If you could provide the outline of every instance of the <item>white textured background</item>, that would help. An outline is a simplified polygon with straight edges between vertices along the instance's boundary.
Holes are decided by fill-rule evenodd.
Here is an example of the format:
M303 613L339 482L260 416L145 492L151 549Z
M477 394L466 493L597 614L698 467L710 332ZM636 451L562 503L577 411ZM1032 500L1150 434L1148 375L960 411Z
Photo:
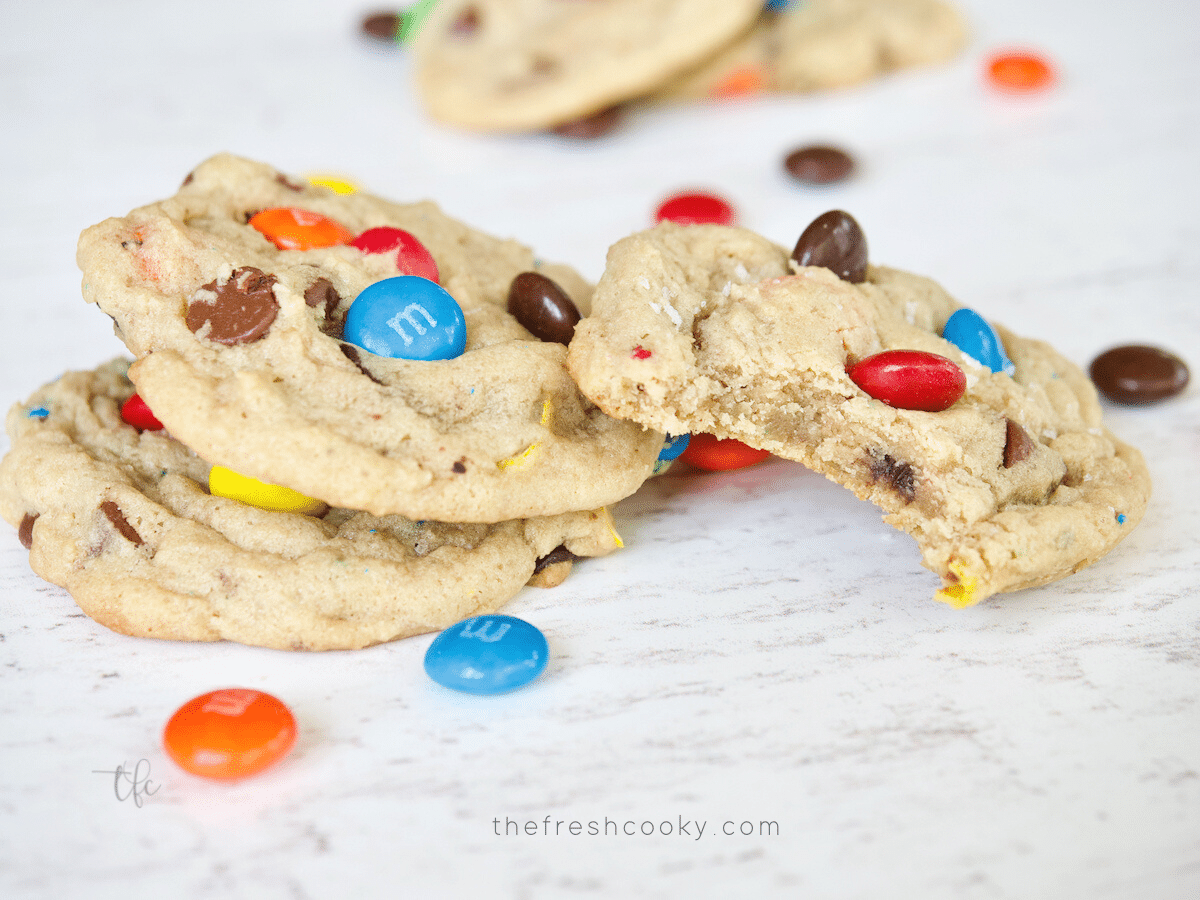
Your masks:
M0 539L0 897L230 898L431 897L1186 898L1200 897L1200 513L1200 404L1196 388L1158 408L1110 411L1110 427L1146 452L1157 489L1144 522L1111 556L1068 580L957 612L930 600L938 581L918 566L915 547L842 489L783 461L712 478L661 478L616 510L628 549L582 566L558 590L526 590L506 609L545 630L554 656L546 676L525 690L493 699L455 695L428 682L420 667L429 636L350 654L292 655L230 645L186 645L121 638L82 617L66 594L35 579L14 533ZM1133 340L1164 344L1200 366L1200 4L1174 1L960 0L973 22L972 46L956 63L829 95L641 113L613 137L583 145L545 136L490 138L453 132L425 120L411 93L405 54L358 38L362 6L349 0L163 2L159 0L0 1L0 407L71 368L88 368L120 352L106 317L80 300L73 244L83 226L170 194L193 164L221 149L259 158L297 175L331 170L398 201L432 197L454 216L599 276L608 244L645 225L660 198L684 186L717 189L737 205L742 223L788 246L816 214L841 206L863 223L874 260L936 277L961 301L1023 334L1049 339L1082 366L1107 346ZM292 705L303 731L295 754L270 774L234 786L205 784L176 770L158 747L166 717L194 694L233 684L267 689ZM1061 68L1057 88L1037 97L999 97L980 76L988 52L1016 45L1037 47ZM856 181L816 190L787 182L779 162L791 147L819 139L850 148L863 166ZM144 760L157 792L141 805L117 800L106 770ZM672 823L672 835L586 835L587 822L621 822ZM723 836L722 822L778 822L778 834ZM495 819L539 822L537 836L494 835Z

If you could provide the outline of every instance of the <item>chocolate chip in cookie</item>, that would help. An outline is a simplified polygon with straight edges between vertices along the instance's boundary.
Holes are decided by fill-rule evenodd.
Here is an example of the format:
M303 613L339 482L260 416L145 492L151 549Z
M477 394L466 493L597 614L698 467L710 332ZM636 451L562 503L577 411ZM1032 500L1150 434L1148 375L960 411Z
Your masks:
M273 292L275 277L253 267L240 267L226 280L217 279L203 286L193 299L187 311L186 324L191 331L198 334L208 325L208 329L202 336L212 341L230 346L255 341L266 335L280 308Z

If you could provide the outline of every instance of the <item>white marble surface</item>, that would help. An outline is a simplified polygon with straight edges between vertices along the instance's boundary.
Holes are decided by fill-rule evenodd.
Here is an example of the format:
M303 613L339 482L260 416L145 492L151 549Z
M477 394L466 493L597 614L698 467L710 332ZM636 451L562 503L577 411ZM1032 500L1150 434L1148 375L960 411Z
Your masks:
M1145 520L1111 556L1068 580L957 612L930 600L937 579L919 567L914 546L838 487L783 461L724 476L660 479L616 510L628 549L582 566L558 590L525 590L507 609L546 631L554 658L544 678L499 699L458 696L426 681L420 664L429 636L350 654L294 655L235 646L162 643L115 636L80 614L66 593L36 580L12 531L0 540L0 897L418 897L1193 898L1200 895L1200 542L1200 395L1196 388L1158 408L1110 411L1111 427L1146 452L1157 488ZM298 174L333 170L395 199L435 198L452 214L598 275L609 243L646 224L657 200L682 186L713 187L738 205L742 223L787 244L822 210L846 207L864 224L875 260L934 276L963 301L1020 332L1049 339L1082 366L1105 347L1135 339L1167 345L1200 365L1200 5L1174 0L1127 4L1056 0L962 0L975 28L971 48L953 65L830 95L641 114L609 140L580 145L545 136L490 138L452 132L426 121L412 98L404 54L366 45L356 33L363 7L352 0L174 3L146 0L8 0L0 5L0 169L6 176L0 220L0 391L5 407L68 368L87 368L121 351L103 314L81 302L72 251L81 227L168 194L199 159L228 148ZM296 752L274 772L234 786L203 783L176 770L158 747L165 718L191 695L233 684L264 688L291 704L303 729ZM1041 48L1062 70L1056 89L1037 97L998 97L980 78L987 52L1016 44ZM849 147L864 166L855 182L819 190L788 184L778 165L786 149L818 139ZM155 793L118 801L109 770L141 761ZM671 823L671 835L587 834L615 823ZM754 835L722 835L723 822L752 823ZM539 834L502 835L506 817Z

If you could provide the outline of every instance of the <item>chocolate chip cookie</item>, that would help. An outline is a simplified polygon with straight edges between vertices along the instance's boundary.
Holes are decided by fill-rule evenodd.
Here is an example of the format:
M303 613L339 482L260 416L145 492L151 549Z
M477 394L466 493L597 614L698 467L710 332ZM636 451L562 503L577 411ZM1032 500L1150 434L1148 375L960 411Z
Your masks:
M137 360L128 372L140 395L172 434L205 460L347 509L449 522L495 522L598 508L628 496L650 475L663 438L637 424L609 417L581 394L568 374L561 331L539 336L546 322L507 311L514 280L528 272L554 284L565 303L587 313L591 287L568 267L544 262L519 243L487 236L444 215L431 203L395 204L365 193L342 195L286 176L264 164L222 154L196 167L174 197L93 226L81 235L78 254L84 297L107 313ZM348 338L360 294L393 277L412 279L461 309L463 352L452 358L395 358L375 352L372 341ZM398 308L383 328L394 343L428 337L435 330L427 307L415 302Z
M449 524L331 507L318 516L265 510L206 491L210 465L165 431L136 428L122 419L121 406L135 390L126 377L127 360L116 360L93 372L70 372L11 409L6 420L12 448L0 463L0 514L18 529L35 573L69 591L86 614L115 631L136 636L201 641L222 639L281 649L351 649L443 628L467 616L494 611L528 583L555 583L577 557L604 555L621 544L605 509L488 524Z
M966 43L967 31L964 19L954 6L941 0L795 0L776 11L770 3L753 28L700 65L655 93L651 100L674 101L752 93L760 91L804 92L849 86L898 69L942 63L954 57Z
M417 87L432 116L458 126L487 131L529 131L549 128L592 115L621 102L651 92L677 74L692 67L749 28L762 7L762 0L607 0L603 2L564 2L560 0L456 0L439 4L423 24L415 46Z
M610 414L671 434L704 431L799 461L883 508L887 521L915 537L925 565L943 578L938 598L959 607L995 594L1059 579L1098 559L1133 529L1144 512L1150 493L1150 478L1141 454L1105 430L1095 389L1081 370L1047 345L993 326L1001 352L995 370L945 338L943 330L960 305L930 279L869 263L864 234L847 214L832 210L806 230L793 253L743 228L663 224L614 244L594 297L592 314L579 323L569 351L569 367L585 393ZM914 401L897 399L865 375L896 379L877 363L887 352L905 359L937 357L933 381ZM901 368L899 382L905 390L919 384L916 370Z

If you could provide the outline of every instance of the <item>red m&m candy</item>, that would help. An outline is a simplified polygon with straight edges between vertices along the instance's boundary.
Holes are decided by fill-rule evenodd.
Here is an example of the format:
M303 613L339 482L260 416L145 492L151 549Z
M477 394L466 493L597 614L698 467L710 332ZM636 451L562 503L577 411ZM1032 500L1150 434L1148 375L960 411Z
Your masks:
M157 419L143 399L136 392L121 406L121 416L124 421L140 431L153 431L160 430L164 427Z
M252 689L231 688L214 691L197 697L184 704L171 718L164 729L163 740L165 751L181 768L192 774L213 779L232 780L256 774L282 759L291 750L296 738L296 724L293 715L283 703L271 695Z
M439 282L439 271L435 261L426 247L412 234L401 229L387 226L382 226L366 230L349 243L364 253L376 254L396 251L399 274L422 277L435 282Z
M280 207L262 210L249 218L249 224L261 233L281 250L307 250L341 245L349 242L354 236L340 224L321 214L293 207Z
M953 361L933 353L914 350L888 350L863 359L847 369L847 374L865 393L895 408L935 412L947 409L961 398L966 388L965 374Z
M669 221L679 224L710 224L731 225L735 217L734 210L728 202L717 196L705 193L680 193L672 196L660 204L656 211L655 222Z
M760 462L770 456L769 451L753 448L735 439L720 439L708 434L693 434L679 458L696 467L709 471L726 471L748 467Z

